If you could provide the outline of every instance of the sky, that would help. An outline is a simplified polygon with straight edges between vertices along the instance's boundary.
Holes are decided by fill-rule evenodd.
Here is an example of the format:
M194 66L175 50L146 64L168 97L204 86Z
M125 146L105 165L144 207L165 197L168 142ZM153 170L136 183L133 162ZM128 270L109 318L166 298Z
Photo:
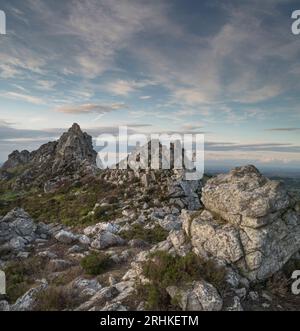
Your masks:
M43 143L56 139L75 122L94 137L102 133L116 132L119 125L128 125L131 132L142 133L205 133L207 164L236 166L251 163L260 167L299 168L300 160L300 35L291 34L292 12L300 7L299 1L277 0L226 1L208 0L108 0L0 0L0 9L6 13L7 35L0 35L0 162L5 161L9 153L16 149L36 149Z

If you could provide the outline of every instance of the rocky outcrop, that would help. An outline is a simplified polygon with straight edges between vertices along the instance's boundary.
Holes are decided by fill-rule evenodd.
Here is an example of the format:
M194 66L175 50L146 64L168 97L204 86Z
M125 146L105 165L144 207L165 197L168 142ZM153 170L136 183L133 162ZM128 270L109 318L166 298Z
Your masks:
M82 132L78 124L74 124L68 131L64 133L58 141L48 143L43 145L37 150L30 153L27 151L20 152L16 151L11 154L8 160L2 168L2 170L9 171L20 165L26 165L26 169L19 175L14 186L16 190L28 186L43 186L46 193L55 191L67 182L88 174L94 174L96 167L96 162L97 154L93 148L91 136Z
M183 213L184 222L183 227L190 238L195 251L206 258L218 258L238 268L242 274L252 281L264 280L279 270L300 248L300 214L295 203L281 183L276 181L272 181L262 176L253 165L234 169L228 175L220 175L209 180L202 191L202 201L205 207L203 211L195 214Z
M191 210L198 210L202 205L199 198L201 194L201 190L202 186L201 184L201 180L184 180L184 175L177 180L171 183L169 187L169 194L170 202L179 205L183 205L186 209Z
M16 168L14 167L22 166L28 163L29 163L31 156L29 151L25 150L21 152L17 151L12 152L8 157L8 160L3 164L2 169L6 170L7 169Z
M217 214L223 219L234 225L249 226L247 227L258 228L272 222L280 212L285 211L291 204L290 198L286 190L280 182L276 181L272 181L261 175L255 167L250 165L232 170L228 175L220 175L208 181L203 190L202 200L206 208L212 212Z
M92 241L91 246L92 248L99 249L99 250L114 246L124 245L125 244L125 240L124 240L119 236L107 231L106 231L98 234L96 238Z
M48 284L46 280L42 280L41 279L40 284L26 292L23 296L18 299L15 304L13 304L10 308L11 311L32 311L34 308L38 294L45 290L48 286Z
M62 171L68 170L75 171L81 166L82 162L86 162L88 164L95 165L96 163L97 154L94 150L92 144L92 138L87 133L83 133L80 128L79 124L73 124L69 131L63 134L57 143L52 168L52 173L58 173Z
M223 305L223 301L217 290L210 284L203 280L196 282L190 286L183 288L175 286L171 286L166 289L171 298L180 306L183 311L220 311Z
M43 224L36 225L28 214L22 209L16 208L10 212L0 220L0 247L10 250L14 252L18 252L25 251L35 239L40 238L46 238L48 234L48 228Z

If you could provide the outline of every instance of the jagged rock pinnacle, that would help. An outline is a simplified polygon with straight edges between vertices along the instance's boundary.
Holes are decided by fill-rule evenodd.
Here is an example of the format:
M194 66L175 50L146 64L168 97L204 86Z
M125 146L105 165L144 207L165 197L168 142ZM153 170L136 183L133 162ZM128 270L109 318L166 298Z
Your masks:
M48 143L41 146L38 150L31 152L25 151L21 152L15 151L10 155L8 160L4 165L2 169L5 170L9 170L21 165L26 165L28 171L19 175L18 182L22 187L25 185L40 185L54 178L70 177L88 169L91 171L96 167L96 161L97 153L93 150L92 137L82 131L80 127L77 123L74 123L71 128L60 137L58 141Z
M76 123L75 122L69 130L69 132L82 132L81 128L80 128L79 124Z

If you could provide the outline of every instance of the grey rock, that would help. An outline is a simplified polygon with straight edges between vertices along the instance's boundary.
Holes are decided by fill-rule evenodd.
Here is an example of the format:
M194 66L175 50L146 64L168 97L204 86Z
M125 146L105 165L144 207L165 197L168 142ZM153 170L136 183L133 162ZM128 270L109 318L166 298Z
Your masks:
M241 303L240 298L238 296L234 296L232 300L233 301L231 305L227 306L225 310L228 311L244 311L244 310Z
M14 168L19 166L23 166L29 163L30 159L30 152L26 150L20 152L19 151L15 151L11 153L8 157L8 160L3 164L2 169L9 169Z
M128 242L128 244L129 246L135 248L146 248L150 245L148 243L143 240L137 239L133 239Z
M106 287L104 288L103 288L94 295L94 296L84 303L77 308L76 311L87 311L94 307L103 307L106 303L107 301L112 300L115 296L119 294L118 290L114 287Z
M167 215L163 220L159 220L158 222L161 227L168 231L177 230L181 229L182 223L181 225L181 220L175 216L171 214L169 215Z
M100 232L107 231L115 234L116 233L118 232L120 228L118 225L110 223L104 223L102 222L88 227L84 229L84 234L89 237L92 237L98 235Z
M166 289L169 294L173 300L177 301L179 305L183 311L220 311L223 305L223 301L218 292L212 285L202 280L203 281L194 282L192 286L188 288L182 288L175 286L171 286Z
M4 170L14 168L20 165L26 165L26 170L18 176L14 186L16 190L21 188L35 186L45 187L44 186L46 180L45 192L52 192L71 179L80 172L81 175L95 175L97 154L93 149L92 138L86 133L82 132L78 124L74 124L69 130L62 135L58 141L48 143L43 145L37 150L30 153L26 151L20 153L17 151L10 155L8 160L4 165Z
M72 265L73 264L69 261L68 261L61 259L54 259L49 262L49 269L53 272L60 272L70 268Z
M281 184L270 180L264 177L252 165L235 169L226 175L220 175L207 181L202 194L202 200L206 209L194 215L183 211L181 217L183 221L183 228L187 235L190 235L192 244L196 252L206 258L209 256L221 259L240 270L243 275L251 281L258 281L266 279L282 268L285 263L300 249L300 216L294 209L294 202Z
M97 249L104 249L109 247L123 245L125 244L125 240L121 238L121 237L110 232L106 232L101 232L91 244L91 247Z
M103 288L102 287L99 282L95 279L90 279L92 280L82 278L80 277L73 281L72 285L72 289L73 289L82 297L89 297L93 296L99 291Z
M106 305L99 311L128 311L127 307L121 304L121 302L117 302L113 303L106 303Z
M10 311L10 307L8 302L4 300L2 301L0 301L0 312L3 311Z
M34 305L36 302L36 296L41 292L45 290L48 286L47 282L44 279L39 285L33 288L28 291L21 297L16 301L16 303L11 306L11 310L14 311L30 311L34 309Z
M71 244L77 241L78 240L78 236L69 231L61 230L55 235L55 239L60 242L64 244Z
M205 186L202 191L202 201L206 208L219 215L225 220L233 224L237 224L239 216L250 218L253 220L254 225L260 226L260 218L265 217L268 215L289 207L290 201L288 194L281 183L276 181L272 181L261 175L257 169L253 166L249 165L244 167L236 168L226 175L220 175L207 181Z

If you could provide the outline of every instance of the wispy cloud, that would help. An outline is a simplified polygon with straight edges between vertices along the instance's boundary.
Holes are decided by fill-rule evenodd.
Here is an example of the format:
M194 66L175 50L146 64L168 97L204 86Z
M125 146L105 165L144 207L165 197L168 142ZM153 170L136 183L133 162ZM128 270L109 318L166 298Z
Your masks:
M19 100L34 104L39 105L45 104L45 102L42 98L35 96L30 95L16 92L8 91L9 92L4 92L0 94L2 97L15 100Z
M300 145L296 145L288 143L282 143L278 142L272 143L262 143L248 144L226 143L206 142L206 149L209 151L241 151L239 152L248 151L272 152L291 153L300 153Z
M69 114L85 114L92 113L103 114L128 108L127 104L121 103L114 103L112 104L92 104L72 105L68 105L62 106L56 109L57 113L58 112Z
M148 80L134 81L121 80L117 80L109 83L106 85L105 89L109 92L115 95L126 96L130 95L130 94L139 90L147 86L152 86L157 84L156 82ZM144 100L148 99L152 97L147 96L143 96L139 98Z
M274 128L266 129L266 131L277 132L275 131L280 132L291 132L300 131L300 128L294 127L287 127L285 128Z

